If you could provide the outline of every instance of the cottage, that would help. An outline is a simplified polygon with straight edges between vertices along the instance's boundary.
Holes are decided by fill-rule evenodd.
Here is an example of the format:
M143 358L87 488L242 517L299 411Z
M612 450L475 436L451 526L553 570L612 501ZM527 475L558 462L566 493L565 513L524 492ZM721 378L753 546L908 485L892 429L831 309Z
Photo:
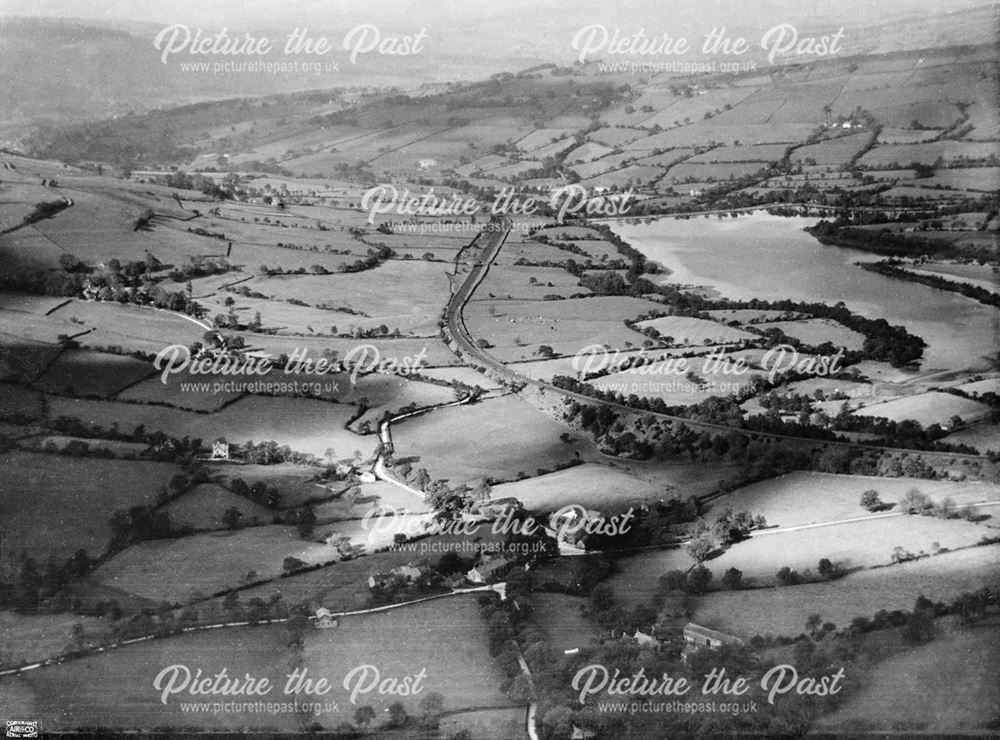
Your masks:
M639 645L640 649L649 649L657 652L661 646L661 642L651 635L636 629L634 636Z
M681 655L682 661L686 663L690 655L694 652L701 649L717 649L725 645L744 645L743 640L732 635L698 625L694 623L688 623L683 629L683 636L686 646Z
M375 475L370 471L364 471L359 476L359 481L362 483L374 483L377 479Z
M510 566L510 562L505 558L501 556L482 561L471 569L467 574L468 580L474 583L484 584L494 579L502 576Z
M331 611L321 606L316 612L315 616L314 627L318 629L326 629L338 627L338 620Z
M230 445L222 437L213 442L211 455L211 459L216 460L226 460L230 459Z
M368 579L369 588L375 588L378 586L382 586L398 577L409 583L421 577L425 571L423 567L410 563L406 565L394 568L387 572L371 574Z

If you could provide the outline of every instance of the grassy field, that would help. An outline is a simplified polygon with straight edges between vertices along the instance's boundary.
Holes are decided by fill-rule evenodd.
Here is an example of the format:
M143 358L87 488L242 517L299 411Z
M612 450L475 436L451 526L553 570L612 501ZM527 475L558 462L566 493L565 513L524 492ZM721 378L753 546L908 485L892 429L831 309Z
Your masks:
M440 724L441 730L448 736L454 735L462 730L468 730L476 740L507 740L522 733L525 722L525 708L517 707L505 710L501 709L470 712L444 717Z
M598 630L580 613L580 608L588 603L586 598L554 593L534 593L531 598L533 610L531 620L533 624L537 625L544 631L549 645L557 654L570 649L587 647L598 637Z
M593 447L585 442L564 443L558 437L569 430L519 399L510 396L481 402L469 406L448 408L407 420L392 427L396 458L416 456L420 460L413 463L414 469L425 467L432 479L445 478L455 484L488 476L500 479L512 479L520 473L530 476L536 474L539 468L549 469L572 460Z
M268 696L260 697L225 697L238 700L285 702L282 689L292 656L287 644L287 629L279 626L200 632L171 638L154 640L15 676L0 678L0 702L17 716L39 718L47 733L97 726L122 729L174 728L206 728L216 731L271 728L275 730L294 731L302 727L293 711L260 712L244 711L190 713L182 711L180 701L213 700L211 696L174 695L163 705L153 682L161 671L171 665L185 665L194 673L199 669L211 677L225 668L229 676L242 678L247 672L256 678L267 677L275 687Z
M1000 678L995 670L1000 658L999 624L995 618L986 624L941 636L929 644L913 648L885 660L876 665L862 691L849 697L845 703L818 723L817 730L854 733L870 733L884 731L923 733L957 733L973 735L995 731L1000 714Z
M301 539L292 526L271 525L238 530L207 533L182 538L145 541L131 546L105 563L94 573L94 577L100 582L149 599L185 602L198 592L205 596L227 587L240 585L248 571L255 571L261 578L276 577L282 573L283 560L290 556L312 564L338 559L335 548L326 544Z
M141 380L154 371L151 364L128 357L90 352L65 352L35 381L35 387L44 391L58 393L68 393L84 397L91 396L110 398L126 387Z
M473 336L485 338L494 346L488 352L504 361L536 359L538 347L542 345L551 346L556 354L574 354L582 348L592 344L607 344L616 348L640 347L647 337L622 325L622 316L639 315L659 306L651 302L627 297L597 297L556 301L481 301L469 305L464 312L467 326ZM506 293L496 293L498 298L505 298Z
M764 515L771 526L790 527L870 516L859 503L862 492L874 488L885 504L895 504L910 488L916 488L938 503L949 496L957 506L988 501L1000 501L1000 486L982 482L954 482L917 479L840 475L810 472L796 472L744 487L712 501L709 516L728 507Z
M48 555L64 560L83 547L93 558L104 550L110 537L108 522L113 512L133 506L153 503L158 493L179 470L167 463L79 458L21 452L10 452L0 456L0 465L5 471L4 485L0 491L8 547L15 553L22 548L41 562Z
M1000 545L991 545L962 550L885 568L862 570L835 581L794 586L734 591L715 591L696 600L693 617L697 622L749 638L756 634L796 635L803 631L806 619L810 614L818 613L839 627L844 627L856 616L870 617L880 610L912 610L916 598L921 594L934 601L950 601L963 593L977 590L985 586L994 591L1000 584Z
M775 575L779 569L786 566L803 573L807 570L816 573L819 559L826 558L845 568L868 567L891 564L893 548L900 546L913 553L934 553L937 544L942 548L954 549L974 545L984 537L995 535L995 530L962 520L942 520L931 517L903 515L793 531L766 531L733 546L719 556L706 561L705 565L720 578L728 568L735 567L742 571L745 579L753 579L760 584L772 584L777 582Z
M953 416L958 415L966 422L979 420L987 413L988 407L980 402L941 392L927 392L868 406L855 412L858 416L884 417L897 421L913 419L925 426L935 423L948 424Z
M245 526L253 524L266 524L271 522L274 513L265 508L214 484L202 484L189 491L165 507L173 526L188 526L198 530L223 529L227 526L223 518L226 511L231 508L235 508L243 515L239 522Z
M640 322L635 326L641 329L651 327L657 330L662 337L671 337L676 344L691 345L733 343L745 339L753 339L754 335L736 328L701 319L675 316L667 316Z
M18 664L61 653L73 644L72 632L74 625L79 624L83 629L84 639L105 634L109 631L109 624L102 619L69 613L24 615L8 611L0 611L0 660L6 664Z
M860 350L864 341L864 336L833 321L822 319L813 319L802 321L785 321L761 323L755 327L765 331L770 328L777 328L787 335L808 345L816 346L829 342L837 347L843 347L849 350Z
M443 695L446 709L501 705L509 703L499 689L505 678L486 650L486 626L473 596L458 596L360 617L346 617L336 629L307 631L302 663L312 676L333 676L335 685L328 697L352 713L355 706L371 705L380 716L392 701L401 700L411 714L417 714L419 700L432 691ZM342 679L352 668L364 665L375 666L382 676L411 676L422 670L426 671L423 693L408 697L386 696L373 692L356 696L356 705L350 702L351 693L343 688Z
M551 511L570 504L576 504L589 508L600 509L610 506L617 508L633 503L646 502L659 499L663 494L662 487L627 473L601 465L588 463L521 481L499 485L493 488L493 498L516 497L529 509Z
M362 316L333 316L330 321L346 328L353 324L365 329L374 328L384 323L391 330L398 329L403 332L422 335L435 334L440 311L448 297L447 265L440 263L418 261L392 260L370 270L342 275L259 277L250 282L251 289L279 298L293 297L309 304L328 303L338 306L348 306L353 310L361 312Z
M367 458L377 442L373 436L362 437L344 430L344 424L357 411L354 406L309 399L262 396L246 396L213 414L201 414L156 406L59 398L51 397L49 406L51 418L65 415L79 418L85 423L109 427L116 422L125 430L143 423L149 431L155 430L179 437L201 438L206 444L222 436L231 443L273 440L294 450L322 457L327 449L332 447L345 457L358 450Z

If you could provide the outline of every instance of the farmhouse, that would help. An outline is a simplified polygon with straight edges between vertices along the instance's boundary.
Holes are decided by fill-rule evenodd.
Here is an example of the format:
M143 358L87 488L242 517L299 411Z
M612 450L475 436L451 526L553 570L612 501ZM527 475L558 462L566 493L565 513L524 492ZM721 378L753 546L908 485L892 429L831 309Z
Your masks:
M221 438L214 440L212 447L211 459L216 460L226 460L230 459L230 444Z
M468 580L474 583L483 584L500 577L508 570L511 564L506 558L500 556L482 561L471 569L467 574Z
M732 635L698 625L694 623L688 623L683 630L683 636L686 646L681 654L682 660L685 664L689 656L700 649L717 649L725 645L744 645L743 640Z
M638 643L640 649L647 649L658 652L661 646L661 642L651 635L636 629L634 636Z
M399 566L387 572L370 574L368 580L369 589L384 585L397 578L401 579L406 582L411 582L421 577L426 569L422 566L416 565L411 562L404 566Z
M326 629L338 627L338 621L328 609L321 607L316 612L314 624L315 628L320 629Z

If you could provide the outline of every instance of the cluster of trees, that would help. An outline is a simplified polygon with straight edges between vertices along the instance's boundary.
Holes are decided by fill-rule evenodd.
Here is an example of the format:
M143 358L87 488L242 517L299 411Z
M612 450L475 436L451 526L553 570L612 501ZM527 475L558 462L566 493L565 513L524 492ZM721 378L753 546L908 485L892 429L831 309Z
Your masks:
M824 244L849 247L894 257L913 257L925 255L948 257L957 255L956 246L948 240L895 232L887 228L877 230L871 229L856 228L846 218L839 218L833 221L823 220L805 230Z
M293 450L287 445L280 445L273 439L256 443L252 441L248 441L242 445L234 445L233 453L248 463L260 465L273 465L285 463L308 464L316 463L317 459L314 455Z
M85 549L80 549L64 562L50 557L43 565L23 552L16 560L0 570L0 608L9 609L30 613L39 611L51 602L71 580L87 575L93 566L93 562ZM69 603L61 605L67 608L71 607Z
M767 528L767 522L763 515L754 516L746 511L735 512L730 506L716 515L715 519L710 523L702 519L697 522L694 528L692 538L685 548L692 558L701 563L720 548L724 549L749 537L752 531Z
M269 486L265 481L259 481L249 484L241 478L237 477L230 480L230 490L234 493L243 497L255 503L270 509L281 509L281 495L279 489L273 486Z

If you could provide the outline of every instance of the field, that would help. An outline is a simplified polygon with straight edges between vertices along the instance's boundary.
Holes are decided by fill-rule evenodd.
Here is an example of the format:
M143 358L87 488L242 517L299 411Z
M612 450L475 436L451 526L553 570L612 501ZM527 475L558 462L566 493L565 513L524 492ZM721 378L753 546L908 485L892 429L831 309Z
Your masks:
M293 297L312 305L327 303L337 306L347 306L362 313L359 317L332 314L329 322L348 327L351 323L367 330L384 324L390 329L412 334L425 335L436 333L438 315L448 296L447 264L433 262L392 260L370 270L349 274L257 277L248 286L266 295L282 298Z
M72 614L73 613L23 615L8 611L0 611L0 662L7 664L20 664L39 658L63 652L73 643L73 627L77 624L82 626L84 638L107 634L110 625L102 619Z
M301 539L292 526L269 525L238 530L193 535L179 539L152 540L135 544L106 562L94 572L94 578L100 582L155 601L185 602L200 594L206 596L227 587L240 585L246 573L254 571L262 578L276 578L281 574L283 560L290 556L312 564L338 559L336 549L327 544Z
M242 515L240 522L243 526L269 523L274 515L267 509L214 484L202 484L185 493L181 498L173 501L165 507L172 526L187 526L197 530L222 529L226 528L224 513L231 508L237 509Z
M895 505L910 488L916 488L938 503L948 496L957 506L988 501L1000 501L1000 486L981 482L959 482L936 481L908 478L885 478L828 474L811 472L797 472L744 487L712 501L710 512L718 512L730 507L737 511L744 510L765 516L770 526L791 527L863 517L870 515L859 503L862 491L875 488L884 504Z
M587 442L564 443L558 437L569 430L519 399L509 396L498 399L482 401L470 406L448 408L407 420L392 427L396 458L416 456L419 460L413 463L414 469L426 468L432 479L448 479L453 485L487 476L502 480L514 479L520 472L530 477L540 469L567 463L593 449ZM461 444L461 454L456 455L456 444Z
M635 325L640 329L651 327L669 342L685 346L696 345L732 343L755 338L751 333L738 329L702 319L672 316L663 317L639 322Z
M869 734L882 731L924 733L966 733L974 735L995 730L1000 716L1000 679L994 668L1000 661L999 626L995 618L986 624L941 636L929 644L913 648L878 663L868 677L865 688L819 722L818 730Z
M440 725L442 731L450 736L467 729L476 740L507 740L520 734L523 730L525 722L525 710L519 707L504 710L498 709L469 712L447 716L442 719Z
M381 715L392 701L401 700L411 714L418 714L417 705L422 696L405 697L385 696L372 693L358 695L352 705L350 692L343 689L342 679L353 667L365 665L375 666L382 676L411 676L422 670L426 671L423 694L435 692L443 695L446 709L485 707L509 704L499 688L505 679L497 664L490 658L486 648L486 622L480 615L474 596L458 596L360 617L345 617L336 629L308 631L301 660L311 676L331 676L334 689L328 696L328 700L339 701L344 710L353 712L355 706L370 705Z
M8 546L13 554L23 548L40 562L50 555L61 560L69 558L78 548L86 549L91 557L95 557L107 547L110 535L108 521L115 511L154 502L158 493L178 471L173 465L143 461L126 461L69 457L21 452L10 452L0 456L0 466L4 471L4 485L0 490Z
M573 648L584 648L592 644L600 632L582 615L580 609L587 604L586 598L562 594L538 592L531 595L532 612L531 621L544 631L547 643L557 654Z
M126 387L141 380L153 371L152 366L148 363L127 357L89 352L65 352L35 381L35 386L40 390L57 393L67 393L84 397L95 396L109 399Z
M867 406L854 413L860 416L883 417L898 421L913 419L925 426L935 423L943 425L951 424L951 417L958 415L963 422L978 421L986 415L988 408L985 404L942 392L929 392Z
M752 579L759 584L772 584L777 582L775 575L780 568L787 566L804 574L808 570L815 573L820 559L827 558L837 565L847 569L891 564L894 547L901 546L914 554L935 552L937 544L942 548L953 549L975 545L985 537L995 536L996 530L962 520L943 520L923 516L891 515L889 517L792 531L767 530L733 546L720 555L705 561L706 566L720 577L728 568L735 567L743 572L745 580Z
M87 424L96 424L106 428L117 422L126 430L142 423L149 431L161 431L172 436L200 438L207 444L221 436L231 443L259 442L273 440L294 450L320 457L331 447L346 456L360 450L363 457L369 456L377 441L373 436L362 437L344 430L344 424L357 410L353 406L303 398L290 398L278 396L246 396L213 414L201 414L155 406L51 397L50 402L51 417L66 416L77 417Z
M663 489L632 475L605 466L588 463L521 481L499 485L493 488L492 498L504 498L512 496L522 501L527 509L543 511L553 511L564 506L574 504L600 510L612 506L618 508L630 504L650 501L662 497Z
M205 675L214 675L225 668L229 676L241 677L248 673L256 677L267 677L277 687L266 697L242 697L249 701L260 699L279 703L285 700L281 693L284 676L291 670L291 652L286 646L288 635L285 627L272 626L195 633L166 639L157 639L19 675L0 678L0 702L18 716L42 717L48 733L83 727L96 727L148 729L152 727L191 728L209 728L215 731L270 728L287 731L300 729L299 718L291 711L261 712L199 712L195 715L181 710L180 700L198 698L189 694L172 697L163 705L153 682L161 671L171 665L186 665L194 673L200 668Z
M473 336L485 338L495 347L487 349L492 355L506 362L533 359L541 345L551 346L556 354L574 354L585 346L596 344L619 348L638 347L646 340L644 336L622 325L622 317L639 315L659 306L652 302L626 297L595 297L557 301L481 301L469 304L464 313L467 325ZM730 331L721 326L721 331Z
M736 591L714 591L696 600L693 619L699 623L749 638L756 634L797 635L804 630L805 619L816 612L842 629L856 616L870 617L880 610L912 610L916 598L921 594L934 601L950 601L965 592L975 591L985 586L993 590L1000 586L1000 545L991 545L952 552L890 567L862 570L832 582Z
M770 328L777 328L787 335L808 345L817 346L829 342L836 347L843 347L849 350L860 350L864 341L864 335L849 329L834 321L822 319L811 319L802 321L789 321L769 322L756 324L755 327L764 331Z

